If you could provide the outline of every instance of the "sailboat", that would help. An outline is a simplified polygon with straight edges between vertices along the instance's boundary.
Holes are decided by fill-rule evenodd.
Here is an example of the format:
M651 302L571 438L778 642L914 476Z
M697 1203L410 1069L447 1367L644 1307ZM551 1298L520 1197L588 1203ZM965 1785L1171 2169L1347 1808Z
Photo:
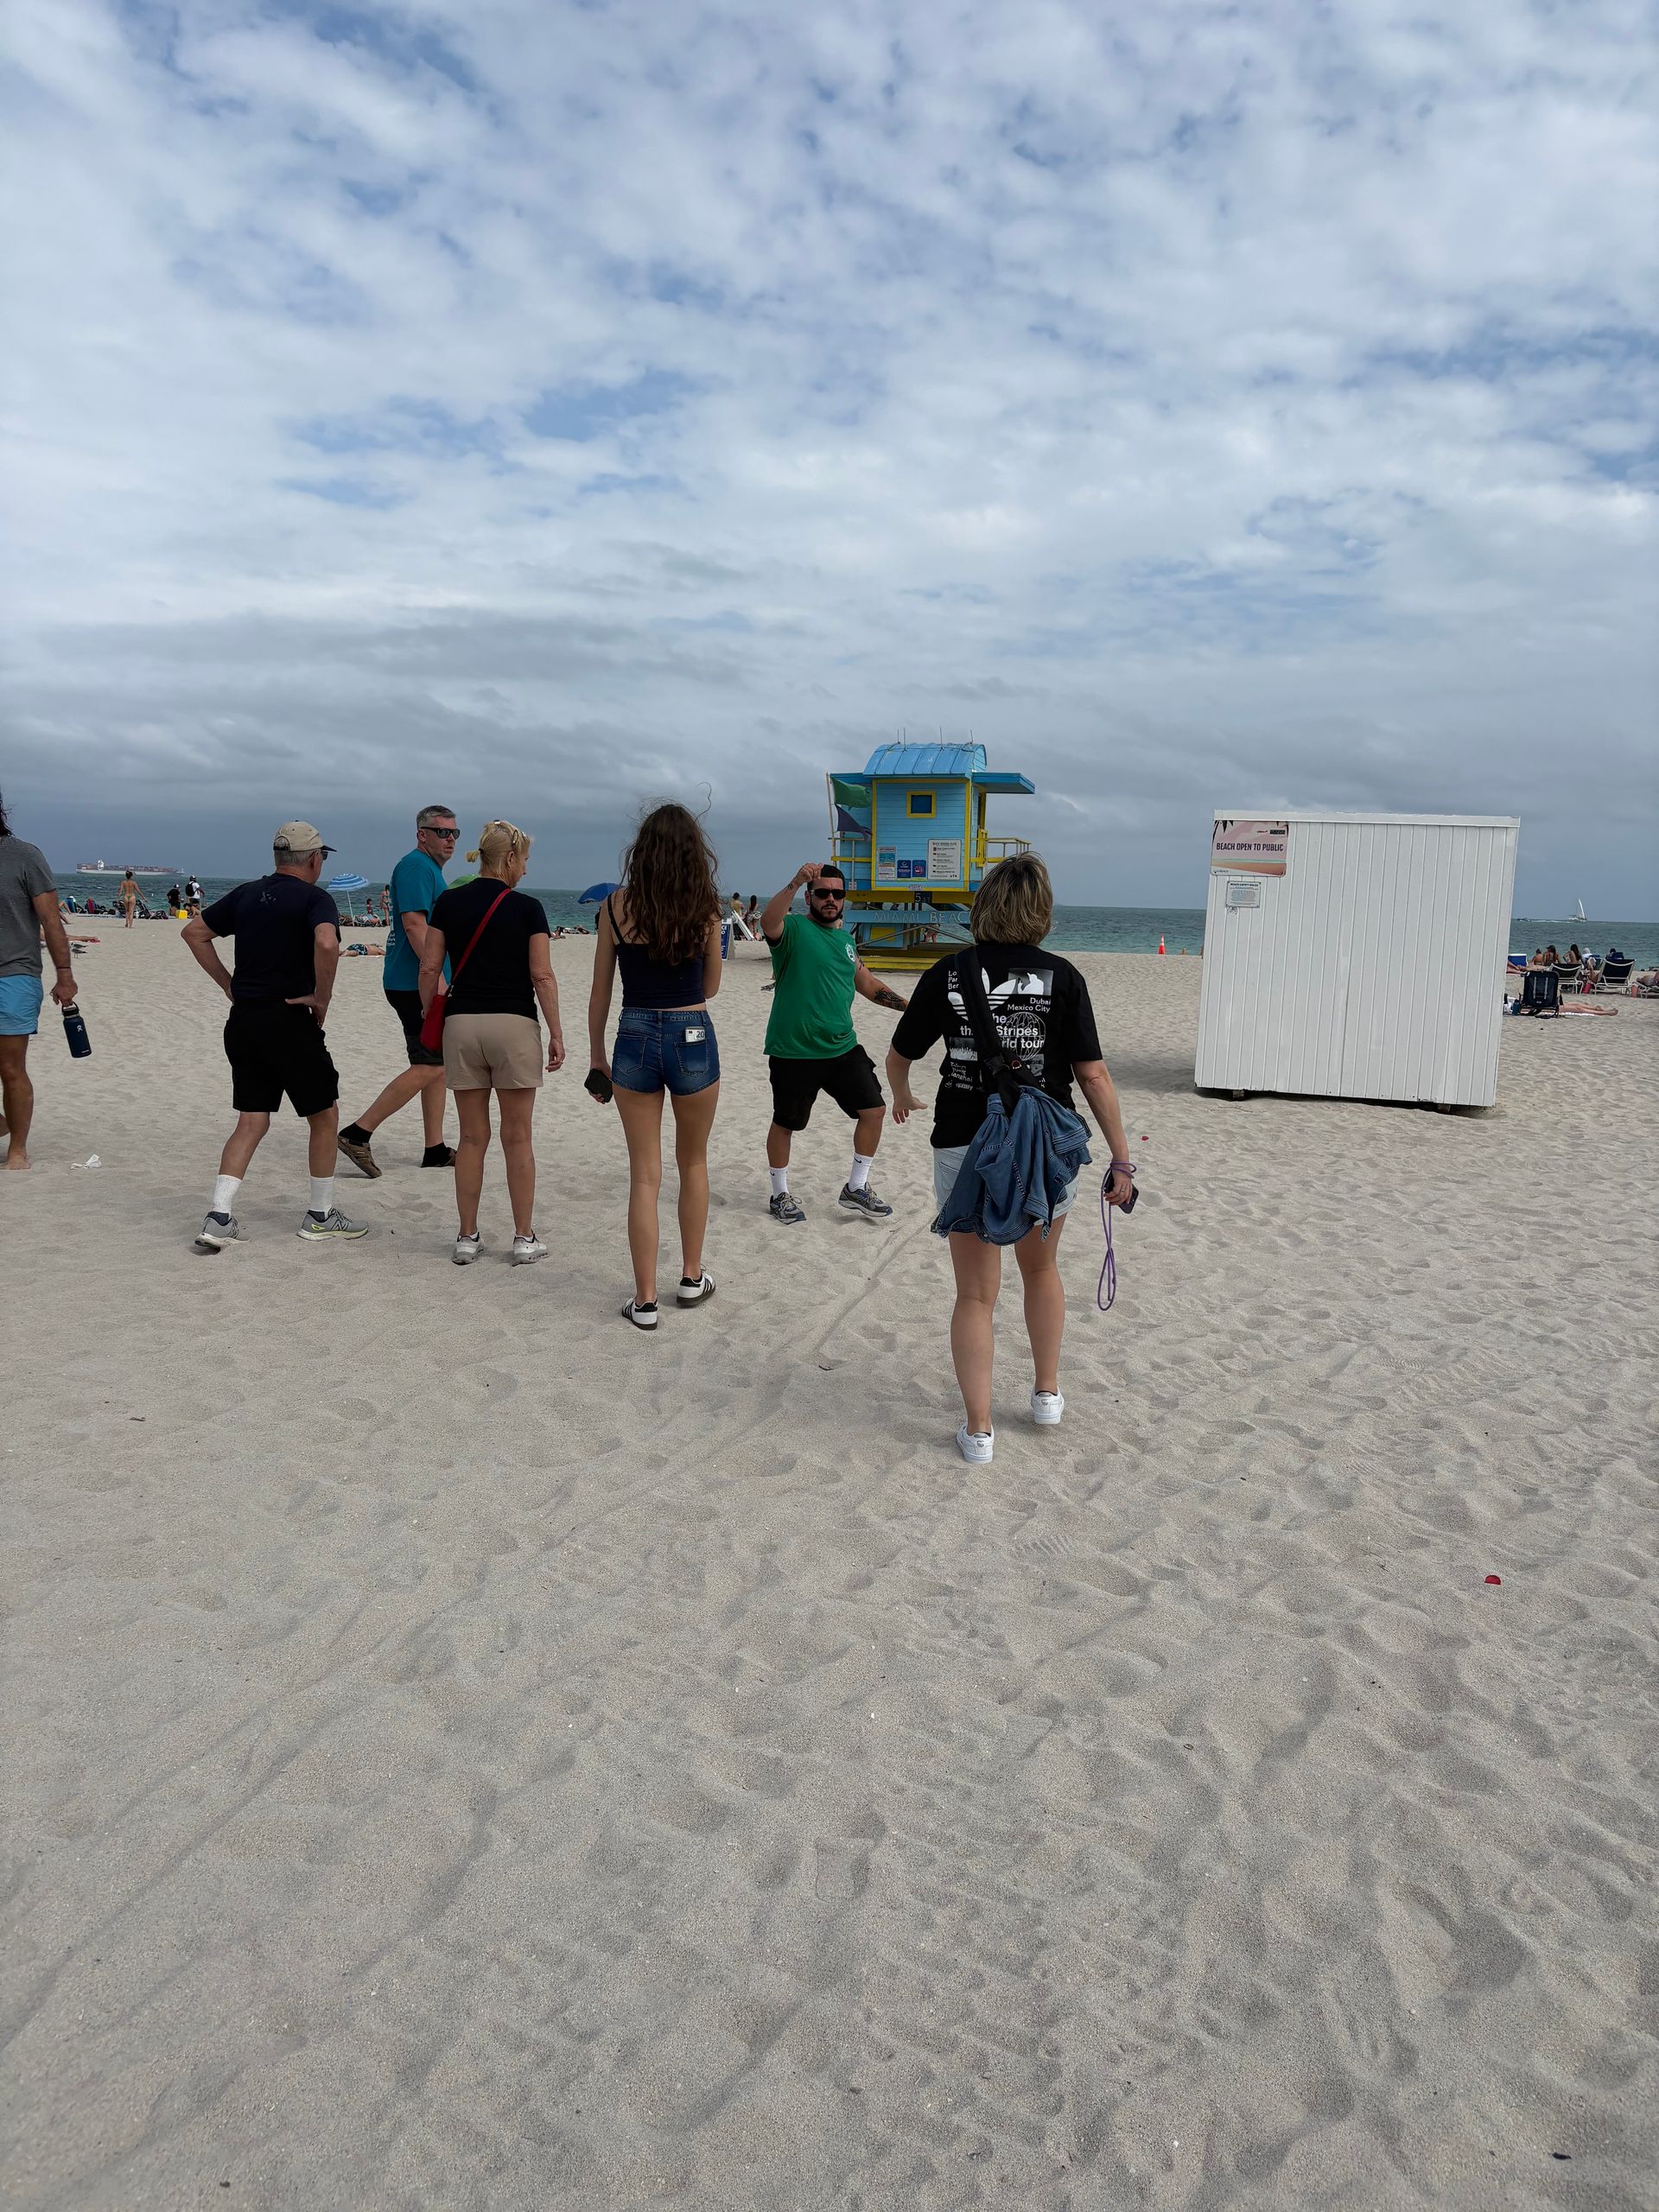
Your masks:
M1572 917L1555 918L1558 925L1572 923L1583 924L1587 920L1581 899L1577 903L1577 912Z

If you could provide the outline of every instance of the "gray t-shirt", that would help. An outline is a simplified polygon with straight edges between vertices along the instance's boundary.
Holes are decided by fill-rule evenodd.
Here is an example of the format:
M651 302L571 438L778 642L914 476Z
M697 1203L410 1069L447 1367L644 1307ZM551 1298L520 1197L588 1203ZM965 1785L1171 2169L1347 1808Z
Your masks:
M13 836L0 837L0 977L42 975L39 919L31 900L42 894L56 893L49 867L38 848Z

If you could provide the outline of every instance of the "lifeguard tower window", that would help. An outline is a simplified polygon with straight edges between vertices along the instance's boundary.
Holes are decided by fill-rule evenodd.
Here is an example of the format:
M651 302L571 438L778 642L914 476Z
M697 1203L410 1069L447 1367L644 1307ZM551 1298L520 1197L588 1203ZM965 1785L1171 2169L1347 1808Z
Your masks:
M907 793L907 815L912 817L933 816L935 812L935 794L931 791L912 791Z

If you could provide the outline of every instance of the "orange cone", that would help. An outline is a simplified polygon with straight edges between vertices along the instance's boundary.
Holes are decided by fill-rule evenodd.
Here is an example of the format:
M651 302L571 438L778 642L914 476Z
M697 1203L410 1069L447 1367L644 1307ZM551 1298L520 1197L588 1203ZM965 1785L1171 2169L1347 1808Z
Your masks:
M1166 944L1163 937L1160 933L1160 938L1158 949L1158 953L1160 957L1166 955Z

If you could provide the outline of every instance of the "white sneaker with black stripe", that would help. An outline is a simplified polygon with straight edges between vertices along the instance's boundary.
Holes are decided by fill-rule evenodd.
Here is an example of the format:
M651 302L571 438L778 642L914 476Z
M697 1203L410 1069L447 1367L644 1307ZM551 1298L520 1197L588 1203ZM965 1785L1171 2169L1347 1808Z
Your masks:
M716 1287L714 1279L704 1271L696 1281L682 1278L677 1288L677 1303L685 1306L690 1306L703 1302L715 1294Z

